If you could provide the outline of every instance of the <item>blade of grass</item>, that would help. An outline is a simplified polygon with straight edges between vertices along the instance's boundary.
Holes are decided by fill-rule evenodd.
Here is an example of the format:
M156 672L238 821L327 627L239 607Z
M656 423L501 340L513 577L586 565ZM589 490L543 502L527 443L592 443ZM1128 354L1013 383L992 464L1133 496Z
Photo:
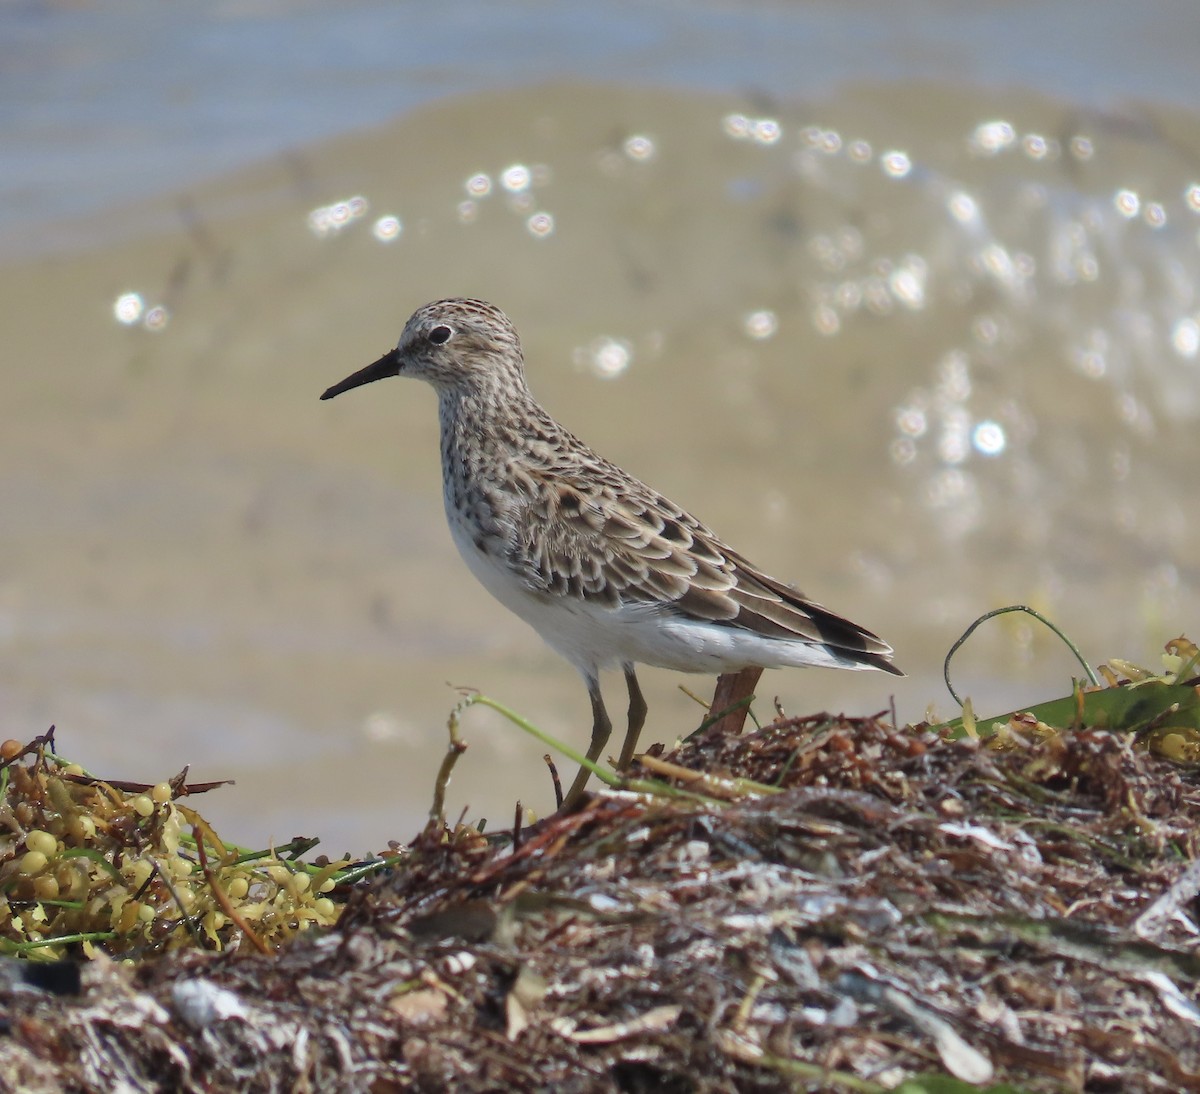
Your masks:
M950 662L958 650L981 624L994 617L1013 612L1025 612L1041 622L1060 638L1073 654L1085 671L1092 686L1099 687L1099 681L1094 671L1076 646L1057 625L1029 606L1017 604L999 608L986 613L975 620L951 647L946 656L944 663L944 679L947 687L955 701L962 707L963 701L955 690L950 679Z

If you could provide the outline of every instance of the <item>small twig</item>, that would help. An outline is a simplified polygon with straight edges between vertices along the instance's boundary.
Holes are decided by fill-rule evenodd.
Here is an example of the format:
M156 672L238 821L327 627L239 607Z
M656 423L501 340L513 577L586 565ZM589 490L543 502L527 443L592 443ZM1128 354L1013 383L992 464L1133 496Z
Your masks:
M950 663L954 655L972 633L984 622L998 615L1020 611L1031 615L1046 626L1058 636L1071 651L1085 671L1091 684L1098 687L1099 682L1095 673L1076 646L1063 632L1060 628L1034 609L1026 605L1010 605L986 613L975 620L951 647L944 660L944 679L947 687L954 700L962 707L963 701L955 690L950 679Z
M446 791L454 767L458 759L467 748L467 744L458 737L459 716L472 702L471 696L467 696L454 707L447 721L449 744L436 778L433 799L429 813L430 822L436 825L444 822L444 811Z
M515 807L512 834L512 851L515 853L519 848L521 839L523 806L520 800L518 800Z
M558 814L552 817L523 843L519 853L499 857L493 856L482 864L468 879L471 885L488 885L498 876L510 870L515 861L536 859L539 865L516 884L524 886L531 878L536 876L581 827L588 822L589 816L587 810L566 816ZM500 903L508 903L507 892L500 896Z
M217 903L222 911L263 955L270 956L272 951L257 935L233 905L228 896L220 886L209 864L203 841L194 828L193 835L197 837L197 852L202 871Z
M561 810L564 798L562 786L559 774L556 766L550 753L543 754L543 759L549 770L552 780L556 804L556 810Z
M0 761L0 769L6 768L28 754L40 751L48 746L53 756L52 746L56 726L52 725L46 733L36 737L25 745L19 752L12 756Z
M706 711L708 710L710 704L695 692L685 685L678 685L679 692L680 691L697 705Z

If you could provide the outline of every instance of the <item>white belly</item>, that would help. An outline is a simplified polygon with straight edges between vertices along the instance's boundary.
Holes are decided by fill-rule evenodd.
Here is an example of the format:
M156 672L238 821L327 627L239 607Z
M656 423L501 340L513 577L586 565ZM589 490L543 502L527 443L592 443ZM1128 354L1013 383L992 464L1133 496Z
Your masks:
M643 664L685 672L717 674L753 667L816 666L863 669L871 667L847 659L821 645L763 637L746 630L691 619L644 603L633 603L614 608L576 598L547 596L532 589L503 562L479 550L460 517L447 506L451 536L472 573L497 600L534 628L552 648L577 668L586 677L594 677L598 671L626 664Z

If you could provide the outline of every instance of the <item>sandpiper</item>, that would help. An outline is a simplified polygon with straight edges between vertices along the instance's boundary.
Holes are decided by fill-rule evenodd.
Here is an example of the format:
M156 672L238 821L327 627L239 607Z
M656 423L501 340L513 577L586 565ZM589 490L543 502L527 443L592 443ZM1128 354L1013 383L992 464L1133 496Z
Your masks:
M410 376L430 382L439 398L444 505L453 539L471 571L493 596L528 623L584 676L594 718L587 758L597 763L612 731L598 682L601 669L621 667L629 695L627 734L618 763L620 770L630 765L647 710L634 670L639 663L680 671L719 674L752 667L817 666L903 673L892 664L892 648L872 633L806 598L799 590L764 574L687 512L594 451L555 421L537 402L525 382L523 351L514 325L501 310L484 301L455 298L419 307L407 322L396 347L323 393L322 400L385 377ZM568 805L580 796L589 773L582 768L567 795Z

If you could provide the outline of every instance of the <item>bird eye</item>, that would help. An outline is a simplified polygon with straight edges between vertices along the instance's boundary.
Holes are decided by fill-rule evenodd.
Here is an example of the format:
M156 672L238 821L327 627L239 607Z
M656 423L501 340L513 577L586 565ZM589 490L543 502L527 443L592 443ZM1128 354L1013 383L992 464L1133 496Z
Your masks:
M431 330L428 336L430 342L440 345L446 343L450 338L453 332L449 326L443 325L439 325Z

